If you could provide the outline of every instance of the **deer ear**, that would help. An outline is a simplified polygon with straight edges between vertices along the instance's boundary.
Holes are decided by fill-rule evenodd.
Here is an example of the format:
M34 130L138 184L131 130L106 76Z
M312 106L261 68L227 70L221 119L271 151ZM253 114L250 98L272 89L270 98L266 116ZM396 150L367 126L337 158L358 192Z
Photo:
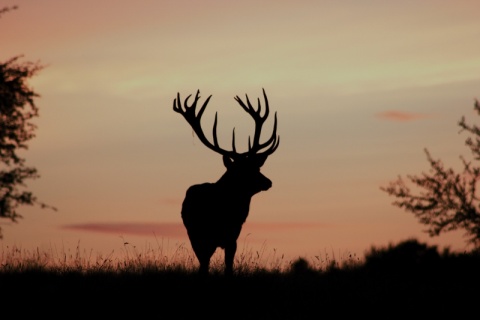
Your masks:
M229 157L224 155L223 157L223 161L224 165L227 169L233 164L233 160Z

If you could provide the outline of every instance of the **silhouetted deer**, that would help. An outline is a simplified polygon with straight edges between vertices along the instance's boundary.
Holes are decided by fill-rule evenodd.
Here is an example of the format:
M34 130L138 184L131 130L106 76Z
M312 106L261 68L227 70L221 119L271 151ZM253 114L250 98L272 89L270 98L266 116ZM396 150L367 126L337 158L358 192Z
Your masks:
M211 97L209 96L197 112L197 103L200 97L199 89L191 106L186 105L191 95L187 96L182 107L179 92L173 102L173 110L181 114L191 126L202 143L210 149L223 156L223 162L227 170L217 182L199 184L189 187L182 205L181 216L186 229L194 252L200 264L199 273L208 275L210 259L218 247L224 249L225 275L233 275L233 267L237 246L237 240L248 215L252 196L261 191L266 191L272 186L272 182L259 171L266 160L278 147L280 140L276 133L277 127L277 118L276 113L271 137L265 143L260 143L262 127L269 114L268 100L264 89L265 107L264 116L261 115L261 108L260 99L258 99L258 109L254 110L246 94L246 105L238 96L234 98L241 106L255 121L255 129L252 143L249 136L248 143L248 152L238 153L235 146L235 132L233 128L232 150L228 151L220 148L217 137L217 112L213 126L213 144L208 140L202 130L200 121L203 113Z

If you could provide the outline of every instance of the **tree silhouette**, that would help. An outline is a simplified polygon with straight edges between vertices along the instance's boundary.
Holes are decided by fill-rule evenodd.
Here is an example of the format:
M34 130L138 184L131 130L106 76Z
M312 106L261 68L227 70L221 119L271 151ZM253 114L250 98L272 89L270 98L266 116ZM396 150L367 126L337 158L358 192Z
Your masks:
M18 62L23 56L19 55L0 63L0 218L7 218L14 222L22 217L17 210L21 205L38 205L42 208L57 209L39 201L31 191L26 190L25 180L40 177L35 167L26 166L26 160L18 154L21 149L28 149L27 141L35 137L36 125L30 121L39 115L34 99L40 96L27 84L28 80L43 68L39 63L27 62ZM0 15L16 8L16 7L0 9ZM0 239L3 238L0 227Z
M465 230L466 242L480 249L480 224L479 199L476 194L477 182L480 176L480 167L476 166L460 155L464 170L458 173L452 168L445 168L441 160L434 159L426 148L425 150L430 169L428 173L424 172L420 175L406 175L409 182L415 186L414 192L400 175L397 180L391 182L380 189L397 198L392 204L414 214L422 224L429 226L426 232L433 237L445 232L461 229ZM467 124L464 115L457 124L461 127L460 132L467 131L470 135L464 143L470 148L475 160L480 160L480 127ZM474 110L480 115L480 102L475 99Z

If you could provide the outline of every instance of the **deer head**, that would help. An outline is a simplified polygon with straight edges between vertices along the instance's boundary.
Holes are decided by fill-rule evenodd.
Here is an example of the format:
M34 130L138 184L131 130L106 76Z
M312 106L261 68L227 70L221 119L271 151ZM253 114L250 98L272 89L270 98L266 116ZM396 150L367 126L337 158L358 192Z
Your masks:
M269 106L267 96L263 88L263 93L265 101L265 109L262 116L262 107L259 98L257 109L253 107L247 95L244 102L238 95L234 98L245 111L252 117L255 122L255 128L253 139L249 136L248 141L248 151L241 153L237 152L235 142L235 129L233 129L232 138L232 150L225 150L219 146L217 135L217 113L215 113L215 118L213 126L213 142L209 141L206 137L201 126L201 118L212 95L209 96L197 111L197 104L200 98L200 91L198 90L192 104L188 106L188 100L193 95L188 95L185 99L182 107L179 93L177 93L177 97L173 102L173 110L181 114L190 125L202 143L210 149L223 156L223 161L227 171L220 181L224 180L235 181L238 188L249 189L249 193L254 194L260 191L270 189L272 182L260 173L260 169L268 158L278 147L280 139L277 135L277 116L275 112L272 136L264 142L260 142L262 127L269 115Z

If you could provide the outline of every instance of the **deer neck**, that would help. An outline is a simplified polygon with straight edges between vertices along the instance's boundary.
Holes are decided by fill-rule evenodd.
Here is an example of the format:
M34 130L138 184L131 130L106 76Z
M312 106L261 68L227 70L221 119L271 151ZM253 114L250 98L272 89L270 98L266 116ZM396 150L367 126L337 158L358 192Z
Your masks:
M227 190L234 189L235 185L234 181L228 177L227 172L220 177L220 179L214 184L217 186L223 189Z
M223 193L229 198L233 197L239 199L249 200L251 199L253 195L246 192L240 187L238 182L233 180L226 174L224 174L215 184L219 189L220 192Z

